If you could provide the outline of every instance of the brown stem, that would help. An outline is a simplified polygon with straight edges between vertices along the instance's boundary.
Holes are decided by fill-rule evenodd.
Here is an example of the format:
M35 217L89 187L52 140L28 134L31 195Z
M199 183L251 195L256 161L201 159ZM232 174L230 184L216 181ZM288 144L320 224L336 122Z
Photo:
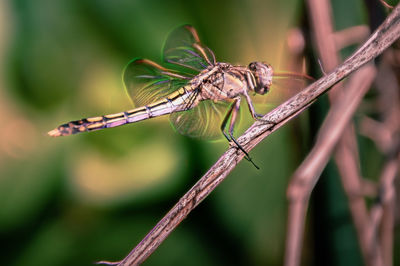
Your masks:
M335 32L333 37L334 39L335 45L338 51L344 48L353 44L357 44L361 43L365 40L367 39L370 34L370 31L368 26L364 25L358 25L360 26L355 26L336 32Z
M343 132L340 140L337 144L337 148L334 157L335 162L338 168L343 186L349 200L350 210L356 229L364 261L368 265L374 265L378 266L382 265L380 253L378 249L370 249L375 239L372 238L368 211L362 195L362 179L359 172L359 160L357 144L354 130L354 126L351 122ZM327 0L309 0L308 2L316 41L323 65L328 69L331 69L337 65L340 59L337 47L335 47L335 36L341 36L333 33L333 23L330 2ZM344 94L343 87L340 83L335 89L330 92L330 99L331 103L335 103L339 95ZM342 31L342 34L347 31ZM353 33L353 36L357 35Z
M303 235L303 230L309 198L313 189L319 178L322 171L325 167L336 144L349 123L364 94L367 92L374 77L375 69L371 66L366 66L358 71L351 80L346 89L346 94L341 95L332 107L325 120L317 137L316 143L310 153L298 168L294 174L288 187L289 213L286 247L285 266L294 266L299 265Z
M366 265L374 265L379 266L383 265L382 262L381 253L376 241L374 233L372 229L370 216L362 193L362 179L359 168L359 159L358 154L353 154L357 149L354 136L350 131L354 129L352 126L351 129L345 131L335 152L335 159L341 178L344 190L348 198L350 211L355 227L362 254ZM349 136L346 134L352 134Z
M395 198L395 194L394 181L399 172L399 167L400 157L398 153L387 161L383 169L382 174L380 178L380 182L381 200L380 204L373 208L382 208L381 228L380 237L380 243L384 265L389 266L393 264L392 257L393 259L393 238L394 232ZM375 223L374 228L379 228Z
M393 241L395 213L395 205L396 191L394 181L399 172L400 160L400 122L398 118L400 117L399 88L391 59L386 52L380 62L377 83L378 93L379 109L383 122L379 124L379 129L375 134L371 134L376 144L381 150L387 159L379 179L379 200L371 209L371 216L374 218L371 226L374 236L377 240L377 244L381 251L383 264L389 266L393 264Z

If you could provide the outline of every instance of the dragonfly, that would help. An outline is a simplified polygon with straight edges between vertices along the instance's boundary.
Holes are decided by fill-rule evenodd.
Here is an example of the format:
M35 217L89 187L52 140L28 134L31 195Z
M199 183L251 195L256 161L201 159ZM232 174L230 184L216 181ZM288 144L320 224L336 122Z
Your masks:
M239 120L239 112L242 99L246 101L251 116L256 120L262 120L262 115L255 111L252 96L256 94L261 95L268 93L275 80L284 78L311 79L308 75L288 72L274 72L272 66L264 62L252 62L247 66L236 65L217 61L214 52L202 43L195 28L190 25L183 25L172 31L164 44L163 53L163 61L166 66L162 66L148 59L136 58L130 61L124 69L123 78L125 88L136 108L118 113L80 119L63 124L47 133L52 137L65 136L73 134L115 127L165 115L169 115L172 126L180 133L191 137L206 138L213 138L223 136L245 154L245 158L258 168L247 152L238 142L234 136L235 126Z

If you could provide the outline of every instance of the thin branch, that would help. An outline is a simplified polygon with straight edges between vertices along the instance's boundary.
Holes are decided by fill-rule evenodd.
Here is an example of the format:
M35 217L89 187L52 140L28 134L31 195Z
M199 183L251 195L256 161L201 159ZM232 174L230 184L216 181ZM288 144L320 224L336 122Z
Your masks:
M400 35L400 7L396 7L391 14L363 46L346 61L332 72L318 80L296 95L267 114L263 118L264 121L274 121L274 124L269 124L258 121L253 124L238 140L241 145L248 151L254 148L259 142L293 118L312 103L332 86L380 54L396 40ZM243 153L238 151L236 147L230 147L209 170L177 203L160 221L149 233L118 265L137 265L145 261L163 241L195 207L221 183L243 158Z
M358 44L361 43L367 39L370 34L370 30L368 26L364 25L360 25L358 26L354 26L334 33L333 37L337 51L341 50L341 49L354 44Z
M360 125L360 134L361 134L375 142L376 146L378 147L380 151L384 152L390 149L391 148L392 140L392 133L390 129L385 126L385 123L377 121L369 117L366 116L362 118Z
M392 6L385 1L383 0L379 0L382 4L383 5L387 8L389 9L393 9L393 6Z
M340 175L344 190L348 198L350 211L355 227L362 254L364 259L365 265L382 266L382 262L381 251L376 240L376 236L371 225L371 221L362 191L362 179L359 167L359 160L358 151L355 155L353 151L357 151L356 140L350 130L346 130L335 153L335 159ZM350 128L353 130L354 126Z
M393 245L395 205L395 196L396 194L394 186L394 181L399 172L400 150L398 145L397 151L384 165L380 178L380 200L371 208L372 226L371 226L373 238L377 239L379 235L379 227L381 230L380 234L381 236L380 241L376 241L375 245L380 244L381 248L384 265L389 266L393 264L392 257L393 259Z
M303 162L298 168L291 179L287 192L289 201L288 228L287 233L285 263L286 266L292 266L299 265L306 213L309 199L312 191L328 161L336 145L349 123L361 100L369 88L373 80L376 71L373 66L365 66L356 73L346 87L346 94L342 94L331 108L318 134L316 143L311 151Z
M380 63L377 81L379 109L383 121L380 126L386 130L379 130L375 136L377 146L380 147L386 159L386 161L379 179L379 195L378 200L371 209L372 225L371 225L374 236L376 238L382 254L383 264L389 266L393 264L393 243L396 189L395 190L394 181L399 172L400 152L400 123L398 118L400 117L399 88L393 68L392 60L388 57L388 53L385 53Z
M373 265L377 266L382 265L380 253L378 249L371 249L372 243L374 243L371 232L370 227L368 210L361 193L362 187L362 180L359 168L359 159L357 143L353 123L350 123L344 130L340 139L337 143L337 147L334 156L334 160L338 168L343 186L349 200L350 211L355 225L362 254L366 265ZM333 24L331 6L329 0L308 0L309 7L313 24L319 51L322 61L327 68L330 69L337 65L340 59L339 50L335 45L335 36L341 36L333 33ZM340 84L329 94L331 103L335 104L336 100L344 93L342 85ZM350 32L355 38L354 30L352 33L350 29L341 32L343 36L350 35L342 33ZM376 72L375 70L373 76L369 77L368 89L372 82ZM357 31L361 34L361 29ZM342 112L338 110L339 114Z

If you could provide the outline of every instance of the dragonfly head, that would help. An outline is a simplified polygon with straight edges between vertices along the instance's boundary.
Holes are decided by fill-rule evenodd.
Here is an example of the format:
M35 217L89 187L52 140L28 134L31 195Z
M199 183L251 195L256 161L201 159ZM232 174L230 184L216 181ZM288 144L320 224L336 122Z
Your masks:
M253 85L251 89L252 89L257 93L262 95L268 92L270 87L272 83L273 71L272 67L268 64L260 62L251 62L248 67L251 72L252 73L254 78L251 82Z

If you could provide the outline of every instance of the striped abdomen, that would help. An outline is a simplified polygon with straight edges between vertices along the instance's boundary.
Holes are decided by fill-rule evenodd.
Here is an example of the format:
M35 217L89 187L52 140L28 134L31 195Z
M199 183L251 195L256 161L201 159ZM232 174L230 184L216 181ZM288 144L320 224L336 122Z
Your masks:
M52 137L65 136L82 132L91 131L107 128L115 127L130 123L132 123L159 116L189 109L194 107L198 101L192 99L196 92L189 86L182 88L163 99L148 105L127 111L114 114L88 118L74 121L64 124L47 133Z

